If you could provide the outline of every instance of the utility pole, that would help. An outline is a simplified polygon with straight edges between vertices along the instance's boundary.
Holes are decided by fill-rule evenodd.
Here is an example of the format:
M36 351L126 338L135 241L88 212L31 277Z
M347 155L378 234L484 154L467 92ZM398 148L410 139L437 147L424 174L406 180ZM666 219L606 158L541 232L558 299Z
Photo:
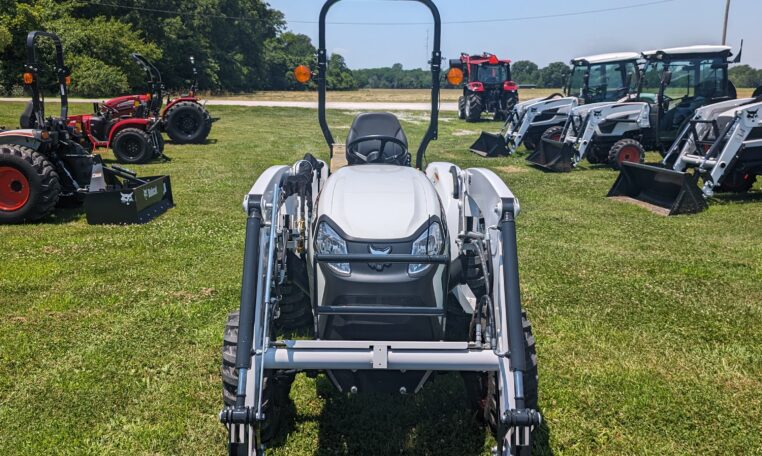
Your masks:
M724 23L722 37L722 44L726 46L727 33L727 29L729 17L730 4L731 0L726 0L725 10Z

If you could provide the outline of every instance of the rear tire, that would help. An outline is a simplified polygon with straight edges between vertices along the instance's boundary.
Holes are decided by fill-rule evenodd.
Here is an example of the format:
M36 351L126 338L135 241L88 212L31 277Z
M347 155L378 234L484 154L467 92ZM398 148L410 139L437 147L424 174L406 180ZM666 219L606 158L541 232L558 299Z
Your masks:
M476 122L480 120L483 109L484 109L481 98L478 94L469 94L466 98L466 102L465 113L467 122Z
M462 120L466 119L466 106L465 98L464 96L460 96L458 100L458 118Z
M294 374L285 374L278 371L265 370L263 380L264 384L263 393L263 412L267 419L262 423L261 432L262 444L270 441L277 435L277 431L282 423L285 416L284 411L289 400L289 394L294 378ZM224 332L222 351L222 366L221 371L223 400L225 407L234 407L236 400L236 394L238 379L238 374L235 367L239 322L239 312L229 313Z
M608 158L608 164L613 168L617 170L621 169L622 162L644 163L645 159L645 150L641 144L641 143L636 140L627 138L618 141L613 145L609 151Z
M136 128L125 128L117 133L112 142L112 150L119 163L136 164L146 163L154 157L155 153L155 148L149 134L144 130Z
M0 223L18 223L35 221L45 217L52 212L59 200L61 191L61 186L58 174L52 164L41 154L29 148L18 145L2 145L0 149Z
M545 130L542 135L542 139L552 140L553 141L560 142L562 139L562 135L564 127L562 126L553 126Z
M175 143L182 144L202 143L206 141L211 129L212 121L210 114L199 102L183 101L176 104L169 108L165 115L165 121L164 128L168 135Z

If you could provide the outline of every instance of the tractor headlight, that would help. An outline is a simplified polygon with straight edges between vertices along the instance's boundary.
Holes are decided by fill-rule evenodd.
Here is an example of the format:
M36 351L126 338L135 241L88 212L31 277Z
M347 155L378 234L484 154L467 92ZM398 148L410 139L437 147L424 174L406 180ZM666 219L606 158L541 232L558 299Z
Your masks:
M319 226L315 242L317 254L348 254L346 243L327 223L323 222ZM343 275L348 275L351 271L349 263L328 263L329 267L336 272Z
M439 223L433 221L428 227L413 243L411 255L434 255L439 254L442 250L444 242L442 230ZM417 274L427 269L431 264L409 264L408 271L409 274Z

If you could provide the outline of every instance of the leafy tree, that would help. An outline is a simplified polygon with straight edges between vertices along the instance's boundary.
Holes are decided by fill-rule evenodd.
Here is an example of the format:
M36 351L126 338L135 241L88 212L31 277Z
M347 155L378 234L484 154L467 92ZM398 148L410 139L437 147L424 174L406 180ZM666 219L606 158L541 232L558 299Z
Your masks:
M564 62L553 62L539 71L539 83L546 88L555 88L564 86L570 73L569 67Z
M333 90L352 90L357 89L357 82L354 77L351 70L347 68L344 58L338 54L332 54L329 59L327 67L326 82L327 88Z
M754 88L762 86L762 70L757 70L745 64L736 66L730 69L728 74L735 87Z
M273 90L303 90L309 87L314 87L314 82L307 85L300 84L294 79L293 72L294 68L299 65L305 65L312 66L316 56L316 49L308 36L301 34L295 34L291 32L285 32L278 37L269 39L265 44L264 58L267 63L266 80L265 88Z
M523 84L537 84L539 79L540 71L537 65L533 62L526 60L520 60L512 63L511 67L512 77L514 81Z

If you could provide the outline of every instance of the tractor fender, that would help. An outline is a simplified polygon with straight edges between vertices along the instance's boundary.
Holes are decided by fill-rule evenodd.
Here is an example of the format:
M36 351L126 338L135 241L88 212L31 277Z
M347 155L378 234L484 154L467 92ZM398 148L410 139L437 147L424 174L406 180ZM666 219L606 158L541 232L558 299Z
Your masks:
M45 144L51 142L43 140L39 137L39 132L33 129L21 129L17 130L0 131L0 144L8 144L24 146L35 151L41 151L44 147Z
M126 128L134 128L143 129L147 131L151 128L152 119L140 118L126 118L128 119L123 119L117 122L111 129L108 140L109 144L116 135L118 133Z
M198 99L199 98L188 96L178 97L173 99L162 109L161 113L161 117L164 118L169 109L173 106L181 102L191 102L201 104Z

